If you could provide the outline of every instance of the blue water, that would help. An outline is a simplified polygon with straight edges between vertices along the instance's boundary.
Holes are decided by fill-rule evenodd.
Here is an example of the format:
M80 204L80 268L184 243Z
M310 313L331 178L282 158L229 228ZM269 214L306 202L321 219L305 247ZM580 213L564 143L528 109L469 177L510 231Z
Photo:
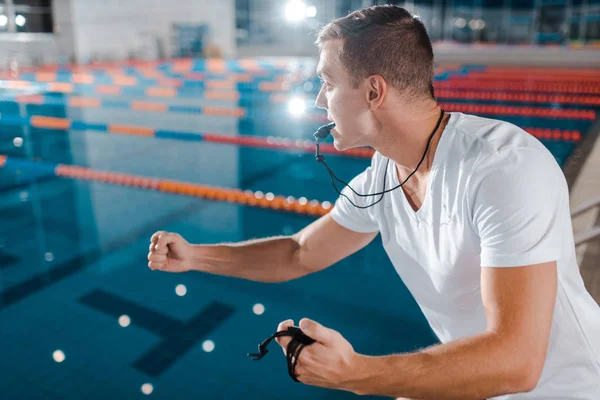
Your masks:
M324 168L316 162L312 153L243 147L235 145L110 134L91 130L60 131L20 126L0 126L0 154L9 155L9 162L0 171L0 323L0 391L2 399L124 399L143 398L142 384L153 384L152 398L232 399L236 396L255 399L353 399L353 394L295 384L287 374L285 358L273 342L270 353L260 362L251 361L245 354L257 351L257 344L273 333L281 320L308 317L341 332L359 353L374 355L413 351L438 342L384 252L379 237L359 252L324 271L291 282L266 284L200 273L168 274L147 269L148 238L157 230L177 231L192 243L232 242L268 236L292 234L313 221L313 217L102 183L55 177L51 169L55 162L117 172L333 202L337 198ZM27 106L2 104L3 115L47 115L100 124L121 123L175 130L309 139L317 124L294 121L280 107L261 103L254 106L263 116L242 120L182 113L157 113L109 108L76 110L65 106ZM369 165L369 160L329 155L326 160L342 179L350 179ZM585 130L591 121L504 118L521 126ZM550 141L545 142L563 165L575 144ZM195 106L208 104L193 98L175 98L171 104ZM63 363L53 361L53 352L60 349L66 357ZM122 328L117 320L126 313L132 324ZM255 303L266 307L262 316L252 312ZM214 343L214 351L206 352L202 346L208 339ZM31 161L46 161L50 168L32 167ZM186 296L176 295L177 284L186 286ZM15 146L14 137L23 138L22 146Z

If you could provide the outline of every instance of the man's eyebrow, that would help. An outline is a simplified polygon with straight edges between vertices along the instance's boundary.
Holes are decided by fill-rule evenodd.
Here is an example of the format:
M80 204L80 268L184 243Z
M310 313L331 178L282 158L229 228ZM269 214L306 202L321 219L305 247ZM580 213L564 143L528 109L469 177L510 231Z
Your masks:
M317 76L320 77L325 76L330 78L331 76L328 72L323 69L319 69L318 71L317 69Z

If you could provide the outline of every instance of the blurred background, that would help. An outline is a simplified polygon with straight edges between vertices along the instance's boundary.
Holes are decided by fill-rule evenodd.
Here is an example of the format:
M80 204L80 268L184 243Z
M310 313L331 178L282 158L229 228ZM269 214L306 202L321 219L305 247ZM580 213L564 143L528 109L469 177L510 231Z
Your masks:
M315 162L312 132L326 121L324 112L313 107L320 83L314 73L319 54L314 44L316 30L333 19L365 6L388 3L403 6L424 22L434 43L436 95L443 109L510 121L536 137L553 153L568 179L579 266L589 292L600 302L600 155L598 113L600 105L600 0L379 1L357 0L171 0L0 0L0 399L95 399L176 398L230 399L236 396L255 399L350 399L353 394L305 386L289 379L284 355L272 344L271 353L258 363L246 357L286 319L312 318L342 333L361 354L379 355L412 351L438 343L421 312L384 253L379 237L363 250L324 271L291 282L267 284L198 273L170 274L149 271L146 259L150 237L157 229L177 232L193 243L218 243L294 233L329 211L337 196L325 169ZM370 164L371 148L339 152L326 140L321 149L338 177L348 181Z

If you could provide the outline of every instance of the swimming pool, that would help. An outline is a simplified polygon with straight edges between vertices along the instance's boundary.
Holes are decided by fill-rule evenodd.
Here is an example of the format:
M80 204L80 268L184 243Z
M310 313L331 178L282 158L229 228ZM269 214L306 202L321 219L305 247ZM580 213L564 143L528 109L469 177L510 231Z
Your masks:
M0 320L3 358L0 389L9 398L135 398L151 390L153 398L192 397L222 399L240 396L265 399L350 398L350 394L296 384L288 377L283 354L275 351L257 364L246 356L285 319L309 317L341 332L359 352L375 355L411 351L438 342L383 251L379 238L361 251L326 270L292 282L267 284L198 273L176 275L149 271L146 258L150 236L157 230L177 231L192 243L215 243L294 233L328 210L337 197L324 168L315 161L311 139L313 130L323 123L323 114L312 110L317 83L312 75L292 74L279 65L231 63L213 70L200 60L130 67L61 72L49 71L28 72L4 82L0 110L0 250ZM578 81L557 70L547 75L562 75L564 84L555 83L556 93L543 77L523 81L511 76L498 84L497 71L479 66L446 66L437 68L438 95L447 110L470 112L515 123L541 139L562 165L595 121L598 106L597 75ZM341 179L349 180L369 165L369 150L340 154L325 146L327 162ZM289 96L296 96L308 106L307 115L290 116Z

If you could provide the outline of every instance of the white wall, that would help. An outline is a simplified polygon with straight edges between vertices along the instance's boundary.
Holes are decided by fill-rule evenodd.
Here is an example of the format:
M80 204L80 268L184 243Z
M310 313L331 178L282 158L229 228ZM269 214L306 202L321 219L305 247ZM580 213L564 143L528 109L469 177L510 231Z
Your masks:
M52 8L55 31L53 38L56 44L60 59L59 61L65 62L74 61L76 37L74 35L74 22L72 10L72 0L52 0Z
M224 56L232 58L236 56L235 34L235 0L176 0L168 3L163 0L54 0L52 4L55 29L55 34L4 33L0 34L0 70L8 70L11 63L16 61L19 67L35 66L68 62L88 63L92 58L109 61L123 60L133 54L139 58L153 60L159 57L171 57L174 40L171 27L173 23L190 24L208 24L211 32L210 41L220 49ZM162 43L163 55L158 49L158 42Z
M30 66L38 66L44 64L51 64L59 62L60 52L56 41L51 35L43 34L24 34L2 33L0 36L0 71L6 71L12 68L16 68Z
M168 2L160 0L70 0L75 38L75 51L78 61L84 63L95 57L102 60L122 60L132 53L143 59L154 59L161 55L158 49L160 41L167 57L171 55L173 40L172 23L193 24L208 24L211 32L211 40L223 53L225 57L235 57L235 7L234 0L180 0Z
M33 33L4 33L0 34L0 70L8 70L12 68L35 66L46 64L54 64L60 62L68 61L68 56L74 54L74 43L73 39L70 6L71 0L54 0L52 4L54 20L56 26L60 26L61 30L57 34Z

